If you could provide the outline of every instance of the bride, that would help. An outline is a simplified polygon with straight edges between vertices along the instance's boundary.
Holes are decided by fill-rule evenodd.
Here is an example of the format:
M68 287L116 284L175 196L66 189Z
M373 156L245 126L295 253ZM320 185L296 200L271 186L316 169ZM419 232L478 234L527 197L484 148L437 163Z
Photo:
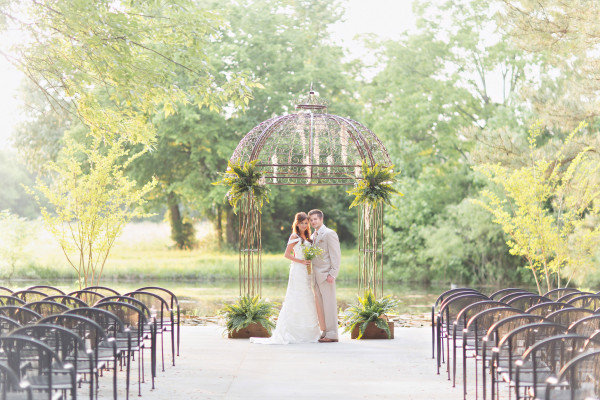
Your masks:
M251 343L264 344L283 344L317 342L321 335L313 292L311 286L311 277L306 270L311 261L304 260L302 246L311 246L309 219L305 212L296 213L292 228L293 232L289 239L284 256L292 261L290 269L287 291L277 322L275 330L270 338L250 338Z

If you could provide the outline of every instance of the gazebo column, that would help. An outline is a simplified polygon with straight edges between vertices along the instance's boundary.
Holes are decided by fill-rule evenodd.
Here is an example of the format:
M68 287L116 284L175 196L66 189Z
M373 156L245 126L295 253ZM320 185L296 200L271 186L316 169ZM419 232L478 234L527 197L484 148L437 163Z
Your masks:
M241 201L241 205L238 213L239 223L239 288L240 296L245 295L252 296L261 295L261 283L262 279L261 262L262 245L261 242L261 214L258 208L253 195L248 192Z
M358 293L362 296L366 290L370 289L376 297L383 296L383 203L378 203L374 205L370 204L364 204L359 207L359 235L358 239L359 253L358 284Z

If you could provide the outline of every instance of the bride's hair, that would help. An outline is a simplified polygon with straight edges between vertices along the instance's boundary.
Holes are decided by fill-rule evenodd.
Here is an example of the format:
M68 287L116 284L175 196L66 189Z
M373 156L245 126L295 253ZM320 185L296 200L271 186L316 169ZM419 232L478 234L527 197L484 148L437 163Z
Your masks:
M298 225L302 222L309 219L308 215L304 212L300 212L295 214L295 218L292 226L292 230L294 234L298 235L298 237L302 238L302 237L299 226ZM304 233L306 240L312 243L312 241L310 237L311 233L310 228L310 223Z

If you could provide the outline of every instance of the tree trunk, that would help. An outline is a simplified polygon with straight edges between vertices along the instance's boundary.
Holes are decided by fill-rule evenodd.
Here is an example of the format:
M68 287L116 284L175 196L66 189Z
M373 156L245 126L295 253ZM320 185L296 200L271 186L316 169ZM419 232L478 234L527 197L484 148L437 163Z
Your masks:
M223 209L222 205L218 205L217 208L217 237L218 249L221 250L223 246L223 226L222 221L223 213Z
M172 191L168 196L168 205L171 228L171 237L175 244L175 248L180 249L190 249L196 246L195 230L191 222L183 222L177 197Z
M237 249L238 241L239 240L238 235L239 235L238 230L239 223L237 215L233 213L232 209L228 208L226 211L226 239L228 244L231 245Z

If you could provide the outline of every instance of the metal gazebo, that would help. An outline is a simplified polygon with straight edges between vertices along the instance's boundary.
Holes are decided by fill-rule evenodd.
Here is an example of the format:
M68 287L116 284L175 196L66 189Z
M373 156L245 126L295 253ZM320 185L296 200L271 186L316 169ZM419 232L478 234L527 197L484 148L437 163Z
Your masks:
M361 178L361 166L364 161L371 167L376 164L387 167L391 162L386 148L374 133L357 121L327 113L327 104L311 90L308 95L297 99L294 113L268 119L251 130L239 143L230 160L233 164L258 160L256 167L264 174L264 183L275 185L351 185L355 182L354 178ZM358 285L359 291L370 287L376 295L383 293L383 207L361 206L359 212L359 268ZM261 216L253 200L248 198L239 212L239 274L240 294L256 295L261 293Z

